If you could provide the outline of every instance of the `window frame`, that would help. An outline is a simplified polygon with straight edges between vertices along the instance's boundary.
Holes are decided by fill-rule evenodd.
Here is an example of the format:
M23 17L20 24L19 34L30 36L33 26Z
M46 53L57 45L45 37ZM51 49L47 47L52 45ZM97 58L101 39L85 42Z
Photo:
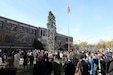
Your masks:
M3 28L4 21L0 20L0 29L4 29Z

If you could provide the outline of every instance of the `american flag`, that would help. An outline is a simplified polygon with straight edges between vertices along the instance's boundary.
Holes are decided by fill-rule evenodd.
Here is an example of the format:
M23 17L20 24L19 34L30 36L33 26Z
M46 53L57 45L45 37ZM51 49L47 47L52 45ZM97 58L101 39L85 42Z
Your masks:
M70 7L68 5L67 10L68 15L70 12Z

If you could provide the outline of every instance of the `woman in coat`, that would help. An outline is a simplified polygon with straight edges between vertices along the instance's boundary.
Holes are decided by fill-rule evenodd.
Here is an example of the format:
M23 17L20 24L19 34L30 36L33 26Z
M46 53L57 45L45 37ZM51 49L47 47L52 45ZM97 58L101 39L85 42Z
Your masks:
M16 51L14 57L14 68L17 70L18 69L20 65L19 66L20 59L20 55L18 51Z

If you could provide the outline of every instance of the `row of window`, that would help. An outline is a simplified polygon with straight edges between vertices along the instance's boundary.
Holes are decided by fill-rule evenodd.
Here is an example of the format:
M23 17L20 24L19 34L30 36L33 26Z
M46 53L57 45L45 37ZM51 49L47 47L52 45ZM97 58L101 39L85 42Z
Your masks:
M28 33L28 31L31 35L32 34L36 35L36 30L34 29L30 29L30 33L29 30L29 28L28 27L20 26L19 27L19 28L21 32L25 32ZM17 27L17 25L12 23L10 23L8 22L6 26L6 30L10 31L11 30L15 27L16 29ZM0 20L0 29L3 29L3 24L4 22Z
M28 31L31 35L32 34L36 35L36 30L32 29L30 29L30 32L29 32L29 28L28 27L20 26L19 28L21 32L25 32L28 33ZM12 23L10 23L8 22L6 26L6 30L10 30L14 27L13 26L17 27L17 25ZM47 31L45 30L41 30L41 36L47 36ZM0 20L0 29L3 29L3 24L4 22Z
M13 43L18 41L18 39L13 39L7 35L5 37L5 42L8 43ZM23 43L28 43L26 42L32 43L34 39L32 38L29 39L29 40L26 38L21 39L20 37L21 41L18 42L20 42Z
M28 33L29 32L29 28L22 26L20 26L20 30L21 32L25 32ZM30 34L32 34L36 35L36 30L32 29L30 29Z
M6 28L6 30L12 30L12 28L17 27L17 25L12 23L7 23Z

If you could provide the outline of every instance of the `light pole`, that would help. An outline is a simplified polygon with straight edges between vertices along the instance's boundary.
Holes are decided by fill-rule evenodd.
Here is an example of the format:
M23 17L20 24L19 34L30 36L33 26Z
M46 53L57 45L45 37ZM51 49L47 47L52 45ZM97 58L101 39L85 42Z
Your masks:
M79 51L81 49L80 44L81 41L79 40L78 39L79 43Z

